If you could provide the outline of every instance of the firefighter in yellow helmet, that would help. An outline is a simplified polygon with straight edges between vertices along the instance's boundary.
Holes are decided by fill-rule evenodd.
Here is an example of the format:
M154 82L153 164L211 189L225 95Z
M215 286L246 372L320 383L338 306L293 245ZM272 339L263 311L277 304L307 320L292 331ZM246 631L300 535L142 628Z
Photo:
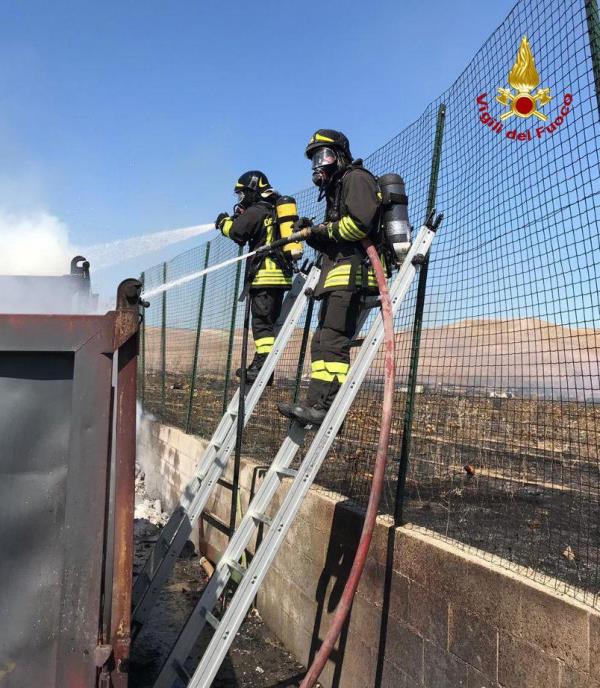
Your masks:
M368 237L376 241L379 227L380 194L376 178L364 168L361 161L352 159L348 139L343 133L333 130L320 129L311 137L305 152L312 164L312 181L320 188L319 200L326 198L325 222L313 228L307 243L322 254L321 277L315 292L315 298L321 301L318 326L313 336L311 347L311 376L306 402L296 405L280 403L278 408L282 414L305 424L317 425L321 424L341 384L345 379L350 363L350 343L355 334L364 295L378 292L375 276L361 243L362 238Z
M284 294L291 286L293 271L290 259L281 251L248 261L245 279L245 287L251 300L252 330L255 347L255 356L247 371L246 382L251 383L255 381L275 341L275 324L280 314ZM252 170L240 175L234 190L237 197L237 203L232 217L227 213L220 213L215 222L215 226L224 235L240 245L248 244L250 252L276 239L275 204L279 196L272 188L265 174L257 170ZM237 369L236 375L241 376L241 369Z

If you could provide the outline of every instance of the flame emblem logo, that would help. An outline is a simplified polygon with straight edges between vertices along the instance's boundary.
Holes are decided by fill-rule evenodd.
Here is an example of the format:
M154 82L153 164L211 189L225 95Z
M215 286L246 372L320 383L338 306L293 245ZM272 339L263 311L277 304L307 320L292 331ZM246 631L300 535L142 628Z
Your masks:
M543 121L547 121L547 116L538 110L552 100L549 88L538 89L535 93L531 92L539 86L540 78L527 36L523 36L521 43L518 50L516 60L508 76L508 82L510 86L516 93L509 89L500 87L496 99L500 104L510 107L508 111L502 113L499 119L504 120L514 115L521 118L527 118L534 116Z

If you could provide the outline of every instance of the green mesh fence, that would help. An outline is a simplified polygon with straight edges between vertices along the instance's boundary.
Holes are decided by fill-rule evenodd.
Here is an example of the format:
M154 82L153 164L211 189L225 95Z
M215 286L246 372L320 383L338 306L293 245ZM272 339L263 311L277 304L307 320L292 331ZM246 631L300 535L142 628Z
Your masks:
M410 366L417 302L416 282L396 318L397 382L386 489L381 510L490 557L596 604L600 581L600 483L599 466L600 396L598 281L599 231L599 116L594 64L600 65L595 2L519 1L449 90L432 103L418 120L364 160L373 173L400 172L406 181L412 223L418 228L432 199L446 218L433 246L427 277L413 412L406 402L411 390ZM145 325L142 388L145 408L164 420L208 438L236 386L235 369L240 363L242 306L235 301L236 266L168 291L166 299L154 298ZM375 455L384 361L378 356L319 475L319 483L363 506L368 498ZM303 394L308 381L308 359L299 367L304 323L294 335L276 372L275 385L266 391L246 429L243 452L268 465L286 433L288 423L276 412L276 402ZM524 34L528 36L539 75L539 88L550 88L551 101L535 100L541 116L500 118L511 107L495 101L499 88L509 89L508 76ZM206 263L206 246L201 246L167 263L167 280L201 269ZM437 188L431 181L438 112L446 106ZM296 195L301 214L321 218L324 209L311 188ZM236 255L238 247L222 237L210 242L209 265ZM144 272L147 289L164 280L164 265ZM318 301L307 323L308 340L316 322ZM397 497L401 464L406 470L406 484Z

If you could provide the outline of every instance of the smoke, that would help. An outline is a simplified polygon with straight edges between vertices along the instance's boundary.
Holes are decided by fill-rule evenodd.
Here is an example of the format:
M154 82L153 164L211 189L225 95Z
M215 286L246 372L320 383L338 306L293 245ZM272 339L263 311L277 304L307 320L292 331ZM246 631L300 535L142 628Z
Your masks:
M0 208L0 275L57 275L68 274L71 260L79 251L70 243L66 226L54 216L42 211L23 214L12 214Z
M97 270L115 265L122 262L214 230L213 223L150 233L81 248L71 243L66 225L53 215L43 211L15 214L0 208L0 275L57 275L68 274L71 260L77 253L85 256L92 264L92 269Z

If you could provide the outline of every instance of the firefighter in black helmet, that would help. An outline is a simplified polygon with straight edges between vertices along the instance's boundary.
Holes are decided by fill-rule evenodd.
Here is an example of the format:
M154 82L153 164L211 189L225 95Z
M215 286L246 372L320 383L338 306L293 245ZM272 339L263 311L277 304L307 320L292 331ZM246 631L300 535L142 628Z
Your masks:
M255 347L255 356L247 371L246 379L250 383L254 382L275 341L274 327L281 310L284 292L291 287L293 270L289 259L280 252L257 258L248 262L245 280L245 287L251 300L252 330ZM232 217L227 213L220 213L215 222L215 226L224 235L240 245L249 244L250 251L275 240L275 204L279 196L272 188L265 174L255 169L241 175L234 188L237 200ZM236 373L240 378L241 368Z
M349 369L351 340L355 334L364 296L369 293L378 293L375 275L360 241L367 236L377 242L379 219L380 196L376 178L362 166L362 160L353 161L347 137L342 133L334 130L320 129L311 138L306 149L306 155L312 162L312 181L320 188L319 200L326 198L325 222L313 228L307 243L322 254L322 274L314 296L321 301L318 326L313 336L311 348L312 370L306 402L295 406L283 403L278 404L281 414L307 424L317 425L321 423Z

